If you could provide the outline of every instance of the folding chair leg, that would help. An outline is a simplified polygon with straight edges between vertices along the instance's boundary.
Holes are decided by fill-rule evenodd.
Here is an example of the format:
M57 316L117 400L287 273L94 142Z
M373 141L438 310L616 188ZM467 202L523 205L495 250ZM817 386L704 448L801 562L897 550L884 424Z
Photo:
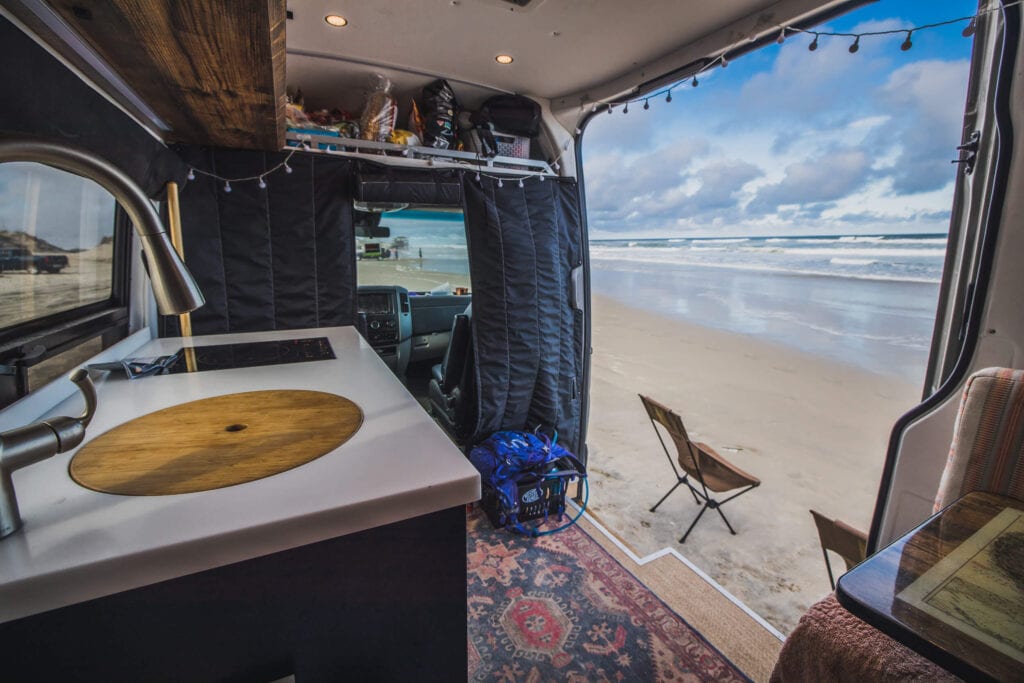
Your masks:
M706 502L705 504L684 534L680 539L680 544L685 543L686 539L701 517L708 508L709 506Z
M684 476L684 482L686 482L689 488L694 499L696 504L700 505L702 501L700 499L697 492L687 481Z
M823 546L822 550L828 574L830 585L833 591L835 590L835 582L831 567L829 558L826 550Z
M651 508L651 513L658 509L658 506L665 502L665 499L672 495L673 490L674 491L682 485L685 480L681 479L675 483L677 484L669 489L667 493Z
M735 531L722 511L718 505L713 506L722 518L732 535L736 535L736 531Z

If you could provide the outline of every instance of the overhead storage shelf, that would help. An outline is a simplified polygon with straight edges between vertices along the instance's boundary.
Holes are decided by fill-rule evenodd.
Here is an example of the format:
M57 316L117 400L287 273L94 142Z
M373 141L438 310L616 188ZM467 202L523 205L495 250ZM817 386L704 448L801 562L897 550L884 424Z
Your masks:
M556 175L547 161L504 156L486 157L470 152L386 143L321 134L288 131L285 135L287 147L302 146L314 151L360 157L408 166L431 166L442 165L483 170L491 170L524 175Z

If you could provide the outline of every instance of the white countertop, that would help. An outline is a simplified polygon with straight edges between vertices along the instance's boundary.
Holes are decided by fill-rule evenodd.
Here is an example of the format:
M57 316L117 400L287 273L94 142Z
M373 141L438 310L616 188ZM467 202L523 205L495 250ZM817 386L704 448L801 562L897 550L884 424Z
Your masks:
M479 474L352 327L195 337L194 346L324 336L329 339L337 360L149 377L131 381L106 377L97 379L98 407L84 443L133 418L180 403L223 394L264 389L307 389L339 394L352 400L364 410L364 424L350 440L326 455L294 469L256 481L200 493L139 497L104 494L78 486L67 473L73 450L14 472L14 484L25 527L0 542L0 623L59 607L379 526L478 500L480 493ZM143 357L172 353L182 346L181 338L153 340L131 355ZM80 415L83 403L77 394L54 409L53 414Z

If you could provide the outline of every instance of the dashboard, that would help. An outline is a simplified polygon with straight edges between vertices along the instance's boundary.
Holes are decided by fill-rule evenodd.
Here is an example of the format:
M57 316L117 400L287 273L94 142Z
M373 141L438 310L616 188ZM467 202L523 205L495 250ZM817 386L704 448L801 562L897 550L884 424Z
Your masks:
M361 318L365 316L365 337L391 369L400 377L404 376L409 363L428 362L440 362L447 348L454 316L464 312L471 300L471 295L416 295L399 286L358 286L357 309Z

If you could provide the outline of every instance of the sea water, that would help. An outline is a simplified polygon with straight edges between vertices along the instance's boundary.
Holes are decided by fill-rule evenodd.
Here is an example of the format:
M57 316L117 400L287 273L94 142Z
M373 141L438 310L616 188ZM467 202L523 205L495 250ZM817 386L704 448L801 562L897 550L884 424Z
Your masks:
M757 337L922 385L933 326L946 246L945 234L864 236L838 235L760 237L591 240L590 246L592 290L627 304L694 323Z
M638 239L591 239L590 246L592 291L629 305L706 326L748 335L922 385L933 326L946 246L946 234L907 234ZM406 211L383 216L382 224L391 227L391 236L405 236L407 245L400 250L400 259L416 259L416 267L431 272L469 274L463 217L460 213Z

